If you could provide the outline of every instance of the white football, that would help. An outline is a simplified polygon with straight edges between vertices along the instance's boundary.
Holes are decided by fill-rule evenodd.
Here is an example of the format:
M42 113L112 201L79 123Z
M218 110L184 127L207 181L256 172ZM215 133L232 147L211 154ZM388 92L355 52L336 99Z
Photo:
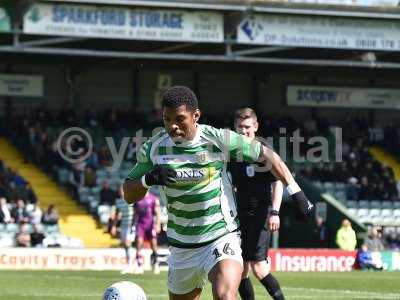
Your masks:
M105 291L103 296L103 300L147 300L146 296L142 288L136 284L132 282L128 281L120 281L122 282L117 282L108 287Z

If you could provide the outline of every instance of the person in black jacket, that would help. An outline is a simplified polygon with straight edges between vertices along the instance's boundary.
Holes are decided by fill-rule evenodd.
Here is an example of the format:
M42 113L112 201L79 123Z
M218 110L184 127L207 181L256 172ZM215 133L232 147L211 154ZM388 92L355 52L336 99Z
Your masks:
M283 184L275 178L271 172L267 171L260 172L261 165L256 165L243 162L229 162L228 169L232 178L232 183L236 190L236 194L242 242L242 254L244 262L244 270L242 274L242 279L239 288L239 294L243 300L255 300L253 287L249 277L250 268L257 278L267 290L271 297L276 300L283 300L285 299L279 283L275 277L271 274L267 255L270 239L270 233L279 229L280 225L279 211L282 199L283 188ZM254 140L258 127L257 116L251 108L244 108L237 111L235 115L235 127L237 132L242 134Z

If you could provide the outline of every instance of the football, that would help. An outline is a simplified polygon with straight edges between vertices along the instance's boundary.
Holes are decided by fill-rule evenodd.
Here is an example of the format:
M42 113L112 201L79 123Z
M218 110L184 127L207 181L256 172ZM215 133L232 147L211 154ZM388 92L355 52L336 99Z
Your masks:
M132 282L128 281L120 281L122 282L117 282L108 287L104 292L103 299L104 300L147 300L146 296L142 288L136 284Z

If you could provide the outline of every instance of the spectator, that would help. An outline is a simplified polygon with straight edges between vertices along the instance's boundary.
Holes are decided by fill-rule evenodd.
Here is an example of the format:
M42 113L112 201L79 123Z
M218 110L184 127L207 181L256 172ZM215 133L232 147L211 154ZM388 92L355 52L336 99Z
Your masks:
M387 238L388 249L396 251L400 250L400 235L398 235L397 237L395 232L390 232Z
M30 235L31 245L33 247L43 247L43 241L45 238L45 236L43 232L42 225L40 224L34 224L33 227L33 231Z
M43 215L42 211L39 206L38 203L35 203L33 209L28 213L29 215L29 219L30 223L34 225L36 224L40 224L42 219L42 215Z
M27 198L26 199L28 203L35 204L37 201L37 197L35 193L32 188L31 184L28 182L25 188L26 190L26 194Z
M337 232L336 239L336 243L339 247L341 249L350 251L355 250L357 242L356 237L355 231L353 230L350 222L347 218L342 221L342 225L341 227Z
M15 183L17 187L25 187L27 183L25 179L17 172L19 171L15 171L12 179L14 183Z
M27 211L26 210L25 204L24 200L18 198L16 206L11 211L11 216L15 221L15 223L25 223L29 222L29 216Z
M6 198L2 197L1 199L0 197L0 223L14 223L15 220L11 217L11 214L7 205L7 201Z
M373 190L369 184L368 178L365 176L364 175L361 179L361 182L359 195L359 199L372 199L374 195L374 191Z
M356 177L350 177L348 180L348 185L346 191L346 195L348 200L358 200L359 198L359 190L358 181Z
M330 236L329 230L324 220L321 216L317 216L316 219L316 227L313 231L313 238L315 243L315 247L320 248L326 248L329 246Z
M96 185L96 174L92 168L90 167L86 167L84 173L84 185L88 187L95 187Z
M371 269L376 270L383 270L382 262L375 262L372 257L371 253L368 248L367 244L363 244L360 250L358 250L357 255L357 260L361 270L367 270Z
M43 224L48 225L56 225L58 224L59 216L56 208L52 203L48 208L46 212L43 216L42 220Z
M377 227L373 227L370 235L365 241L365 243L370 251L383 251L385 248L383 241L383 240L381 237L381 233L379 232Z
M109 184L108 180L105 180L103 183L103 187L101 191L100 192L100 204L102 205L106 205L110 206L114 205L117 195L115 191L111 189Z
M27 224L23 222L19 224L19 230L15 237L16 245L18 247L30 247L31 243L31 238L29 233Z

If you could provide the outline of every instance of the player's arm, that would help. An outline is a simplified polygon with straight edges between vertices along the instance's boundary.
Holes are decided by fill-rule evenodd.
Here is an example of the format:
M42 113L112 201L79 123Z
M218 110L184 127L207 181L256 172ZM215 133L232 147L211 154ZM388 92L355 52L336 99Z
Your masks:
M126 179L123 185L124 192L125 196L125 200L130 204L134 203L137 201L142 200L145 195L147 191L147 188L143 186L140 180L131 179L127 178L129 179Z
M280 156L271 149L261 144L261 148L258 160L264 163L269 167L272 174L279 180L283 183L292 199L295 201L297 207L300 214L300 218L303 220L307 220L311 215L315 206L308 200L306 196L297 183L289 170L287 166L283 161Z
M281 181L275 181L271 183L271 196L272 208L268 217L268 226L270 231L274 231L279 230L280 225L280 221L279 212L281 206L283 191L283 185Z
M142 199L145 195L149 187L153 185L160 185L165 186L175 182L176 172L173 170L167 167L159 165L154 165L150 157L150 153L151 143L147 142L142 146L137 153L137 162L129 174L123 185L125 200L130 204L134 203Z

